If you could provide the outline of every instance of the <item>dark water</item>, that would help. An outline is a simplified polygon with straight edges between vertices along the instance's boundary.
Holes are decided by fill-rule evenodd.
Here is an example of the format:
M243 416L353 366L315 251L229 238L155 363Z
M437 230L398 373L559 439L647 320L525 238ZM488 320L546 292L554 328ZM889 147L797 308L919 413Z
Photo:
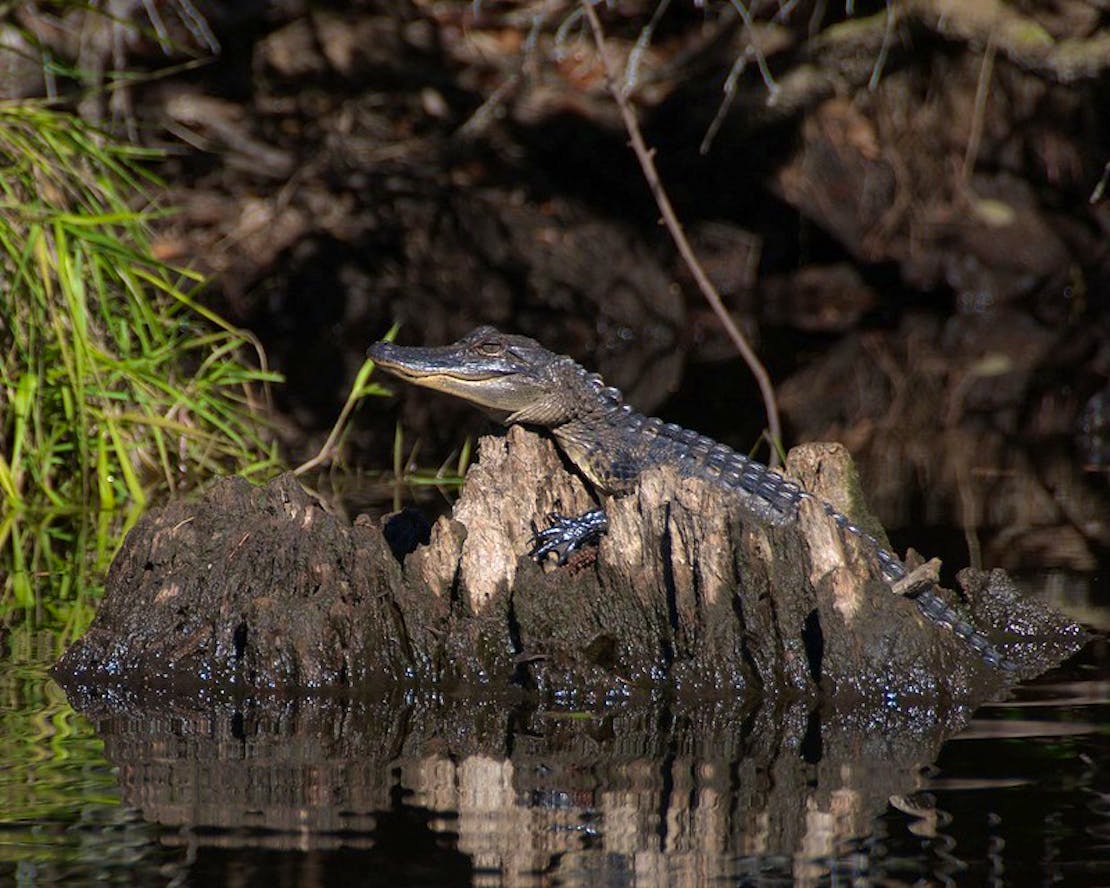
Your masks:
M140 700L96 690L80 700L89 717L77 715L46 671L59 647L51 633L21 627L7 631L0 666L3 730L0 740L0 884L253 885L852 885L1110 885L1110 657L1104 637L1060 669L973 713L883 710L882 703L833 714L784 705L744 711L727 701L613 700L586 711L537 710L509 702L412 694L238 698L232 691Z

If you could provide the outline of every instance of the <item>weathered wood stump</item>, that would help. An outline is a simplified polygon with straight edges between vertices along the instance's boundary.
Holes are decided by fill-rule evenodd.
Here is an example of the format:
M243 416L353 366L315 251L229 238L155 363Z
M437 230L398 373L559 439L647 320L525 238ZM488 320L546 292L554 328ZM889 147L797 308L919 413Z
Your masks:
M912 602L890 592L856 539L843 536L821 509L806 502L797 525L772 529L753 520L724 492L664 469L648 473L635 494L609 503L610 529L595 554L564 568L527 558L533 523L552 511L576 513L592 505L588 490L565 466L550 440L514 427L502 436L484 438L452 517L437 520L427 545L395 554L379 526L361 518L352 526L332 516L289 475L256 489L237 477L219 480L195 502L175 502L144 517L129 534L109 573L105 598L90 631L63 656L58 670L82 681L110 678L148 686L186 682L233 682L249 688L356 686L386 682L488 687L550 696L627 694L663 687L698 694L824 695L829 701L922 699L963 702L997 692L1008 676L984 663L959 638L925 620ZM968 599L959 605L1029 676L1081 646L1083 631L1057 615L1019 599L1003 573L961 577ZM809 444L791 452L787 472L866 526L854 470L842 447Z

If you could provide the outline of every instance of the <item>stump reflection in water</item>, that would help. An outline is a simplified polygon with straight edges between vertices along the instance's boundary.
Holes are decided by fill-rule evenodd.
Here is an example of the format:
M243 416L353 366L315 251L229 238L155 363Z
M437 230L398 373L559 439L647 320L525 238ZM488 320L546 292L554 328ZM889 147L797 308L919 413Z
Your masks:
M858 866L856 842L870 835L893 797L904 799L924 788L921 767L935 758L943 738L966 723L969 712L875 710L823 716L802 706L745 711L737 704L715 701L644 702L589 712L527 710L487 700L397 696L372 700L322 696L217 702L191 710L150 700L105 709L97 691L73 689L74 701L87 706L105 743L105 756L117 766L124 801L141 809L144 818L181 829L162 838L212 849L331 851L356 850L388 856L395 867L411 855L438 872L498 872L502 884L517 884L538 873L569 880L634 872L637 885L691 884L772 871L815 885L832 870Z

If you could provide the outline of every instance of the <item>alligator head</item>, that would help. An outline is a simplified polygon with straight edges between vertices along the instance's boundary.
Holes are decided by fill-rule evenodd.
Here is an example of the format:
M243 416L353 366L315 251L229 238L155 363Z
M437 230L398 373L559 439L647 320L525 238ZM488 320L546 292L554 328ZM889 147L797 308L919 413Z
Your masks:
M595 407L602 387L598 377L587 373L568 357L553 353L528 337L503 333L483 325L452 345L433 347L406 347L382 341L371 345L367 354L380 368L414 384L451 394L484 408L505 423L526 423L553 429L578 417L584 409Z

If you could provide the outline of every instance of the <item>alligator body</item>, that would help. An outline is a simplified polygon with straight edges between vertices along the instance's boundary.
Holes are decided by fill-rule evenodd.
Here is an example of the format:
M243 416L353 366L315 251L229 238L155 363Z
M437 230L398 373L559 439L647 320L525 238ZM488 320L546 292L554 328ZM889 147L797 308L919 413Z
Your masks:
M898 558L832 506L774 470L696 432L637 413L624 403L620 392L566 356L553 353L528 337L507 334L482 326L455 344L439 347L404 347L385 342L374 343L367 352L379 367L409 382L458 396L487 410L504 424L521 423L547 430L578 469L603 493L617 495L631 491L644 471L660 465L673 466L681 476L698 478L732 492L756 519L776 526L795 522L802 501L815 501L845 532L860 537L874 554L885 582L898 585L909 573ZM1011 669L1010 663L926 584L914 587L909 594L928 619L956 633L990 665ZM555 551L561 561L584 541L595 538L608 527L604 512L598 508L579 517L553 516L556 524L537 533L536 558Z

